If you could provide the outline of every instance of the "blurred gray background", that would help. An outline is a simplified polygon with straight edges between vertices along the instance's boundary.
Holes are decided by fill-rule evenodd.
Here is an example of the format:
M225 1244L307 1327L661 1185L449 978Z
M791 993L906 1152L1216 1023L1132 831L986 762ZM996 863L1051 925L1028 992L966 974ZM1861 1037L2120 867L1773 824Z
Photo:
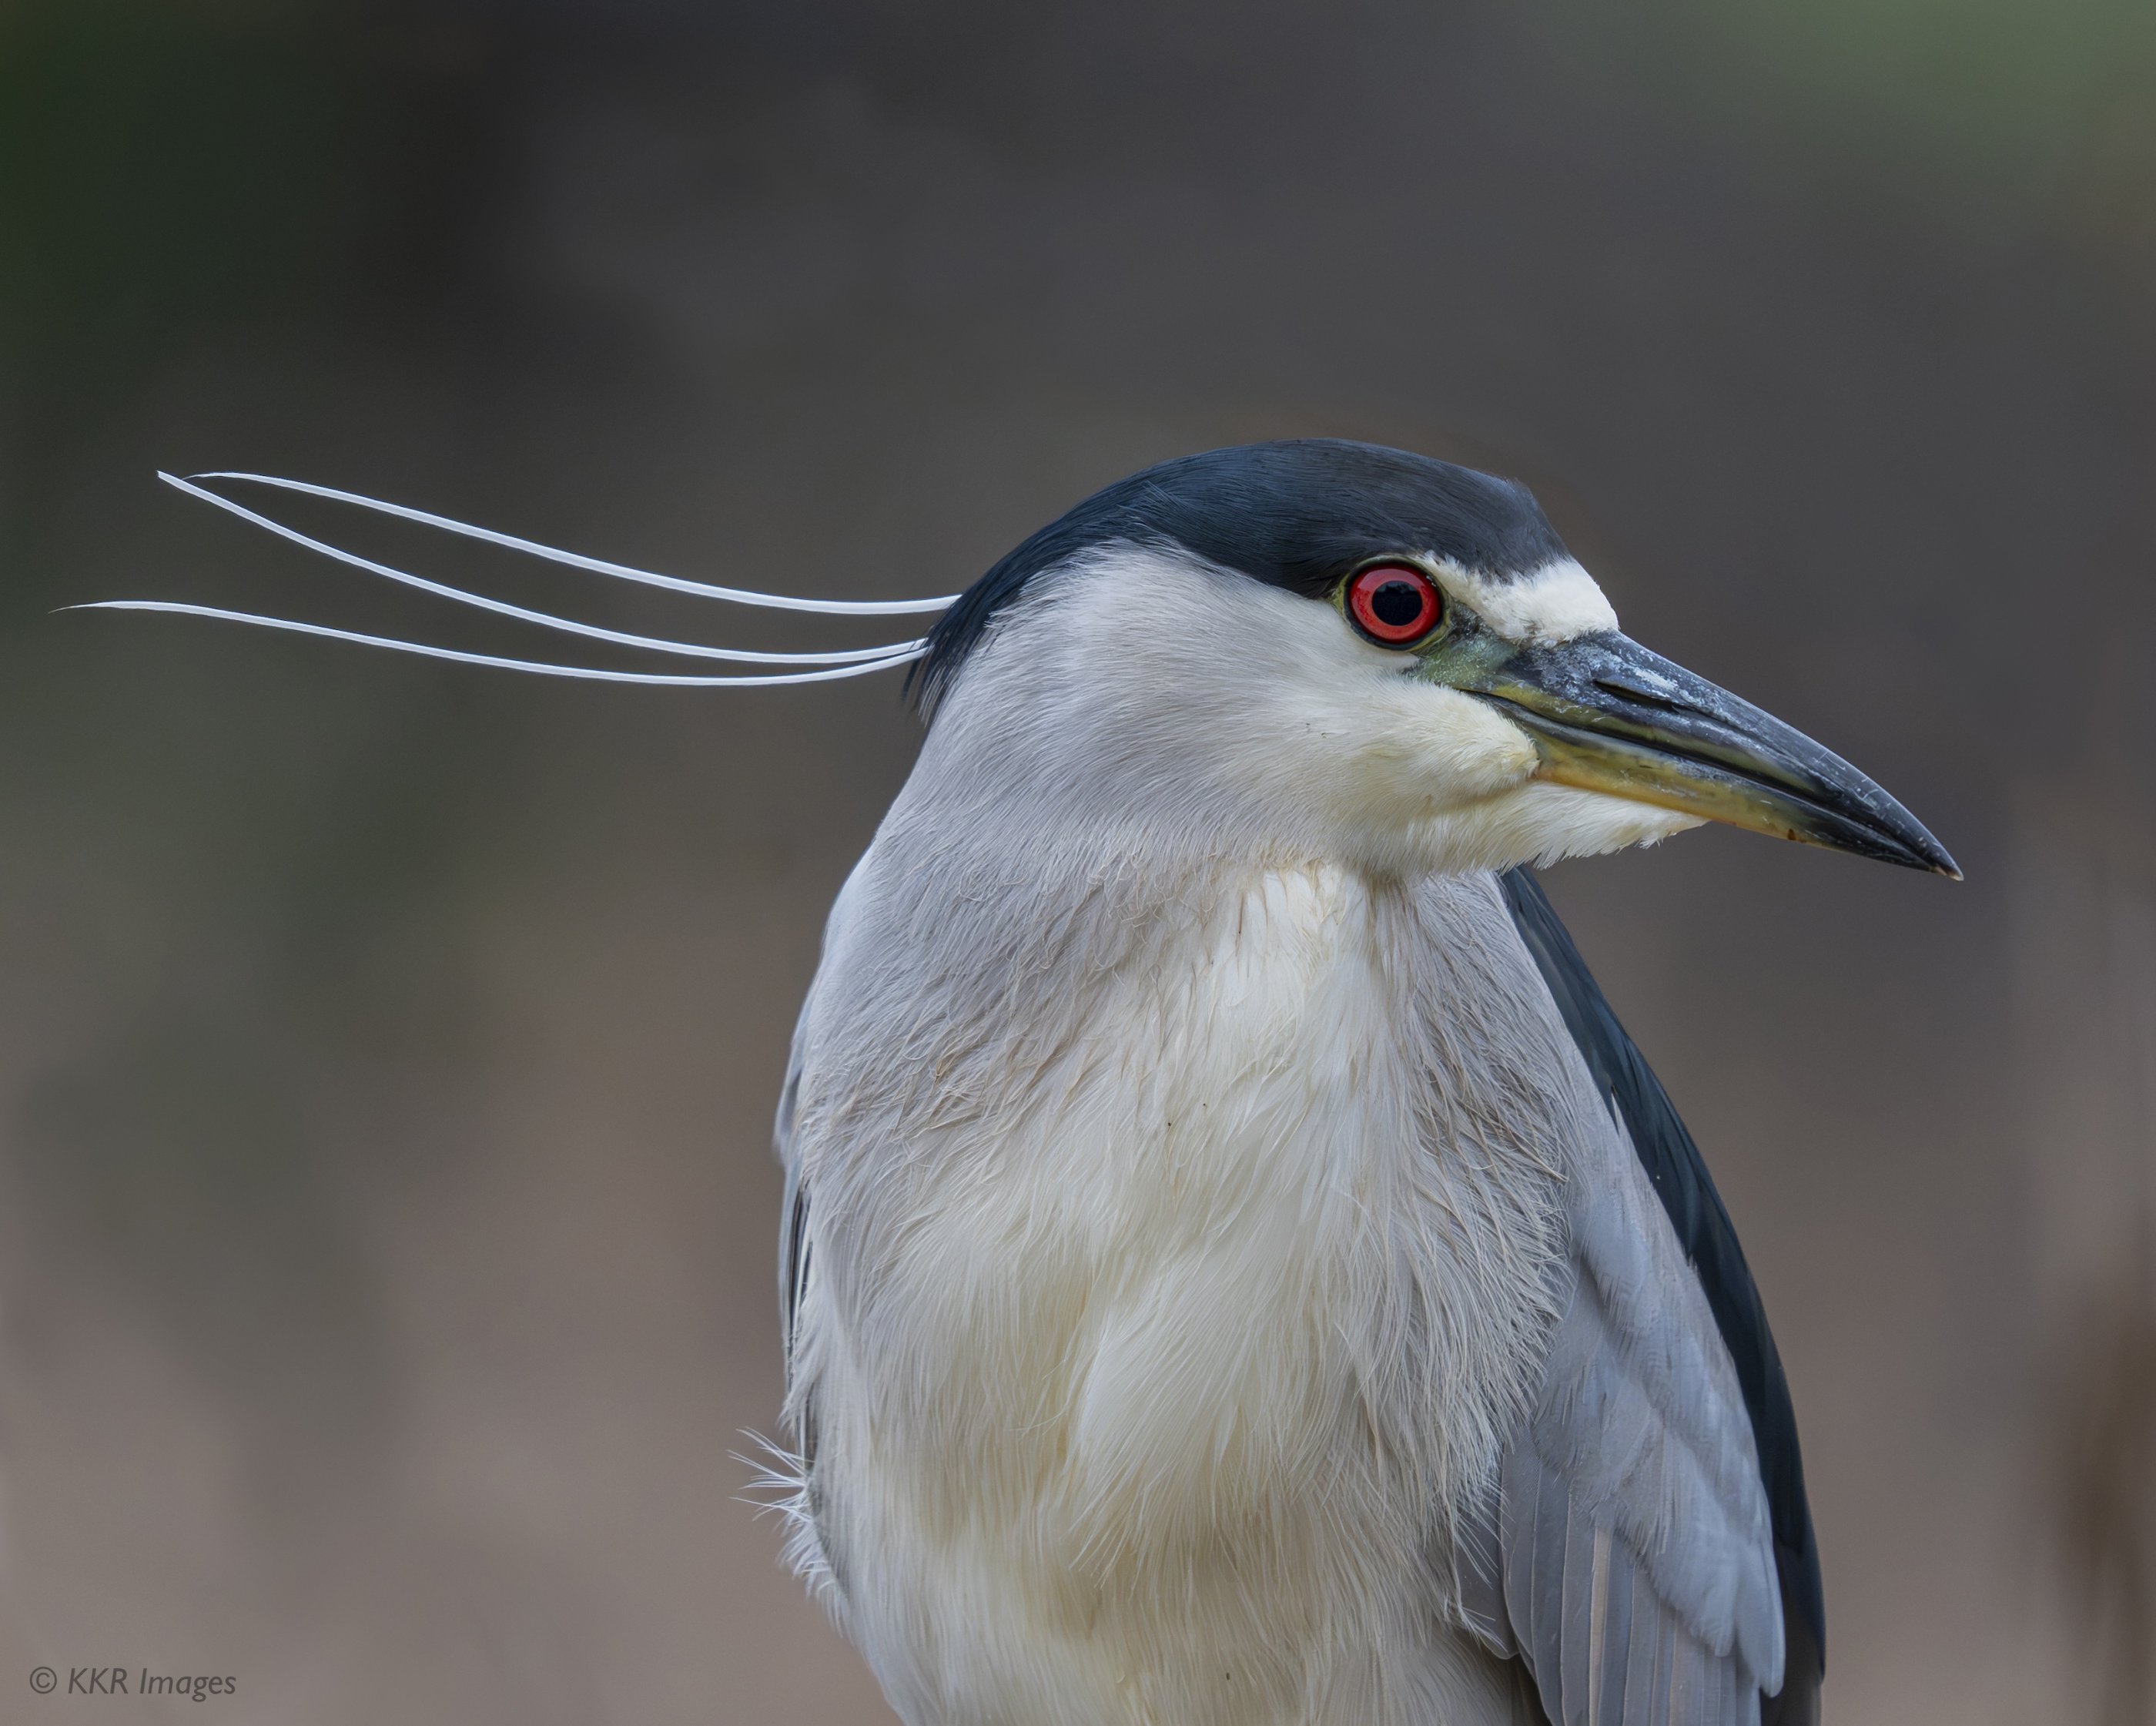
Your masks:
M2156 1719L2156 789L2148 667L2156 641L2156 13L2143 0L1385 1L730 4L727 0L0 0L0 1719L454 1724L886 1722L867 1675L784 1574L734 1456L777 1408L769 1116L823 912L917 745L894 678L749 693L567 686L199 623L48 611L97 597L189 597L542 657L555 645L308 557L154 485L153 468L252 467L353 488L684 576L832 595L950 592L1085 492L1159 457L1257 436L1334 433L1396 443L1527 478L1641 639L1822 737L1901 794L1963 860L1962 887L1722 831L1553 871L1554 894L1714 1164L1765 1292L1798 1399L1829 1585L1829 1717L1840 1726ZM832 641L290 500L285 519L431 573L614 624L794 646ZM233 1674L239 1694L198 1705L30 1696L33 1663Z

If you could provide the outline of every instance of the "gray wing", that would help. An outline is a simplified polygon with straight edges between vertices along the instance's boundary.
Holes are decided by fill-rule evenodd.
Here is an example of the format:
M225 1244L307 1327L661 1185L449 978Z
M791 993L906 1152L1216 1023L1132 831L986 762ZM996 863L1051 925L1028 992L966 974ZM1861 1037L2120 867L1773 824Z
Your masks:
M1468 1603L1494 1646L1529 1666L1549 1718L1561 1726L1735 1726L1759 1720L1760 1695L1780 1689L1784 1654L1781 1605L1766 1500L1743 1400L1712 1315L1620 1128L1569 1182L1573 1284L1534 1409L1502 1461L1496 1504Z
M1569 1245L1567 1299L1532 1411L1502 1461L1495 1503L1470 1538L1464 1603L1486 1641L1528 1667L1550 1720L1568 1726L1755 1726L1765 1696L1782 1689L1785 1659L1784 1605L1768 1504L1747 1401L1714 1312L1630 1140L1620 1111L1596 1114L1609 1128L1578 1147L1565 1196Z

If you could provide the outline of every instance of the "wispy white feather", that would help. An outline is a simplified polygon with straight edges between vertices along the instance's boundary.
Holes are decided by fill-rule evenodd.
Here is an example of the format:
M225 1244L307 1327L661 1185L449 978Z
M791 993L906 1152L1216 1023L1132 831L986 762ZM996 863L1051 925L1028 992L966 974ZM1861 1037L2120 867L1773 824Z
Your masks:
M178 490L303 547L363 571L442 598L548 629L637 649L693 657L747 663L786 665L837 665L878 660L922 646L918 640L860 649L819 652L767 652L712 646L619 631L536 610L459 588L397 568L320 541L187 480L162 472L159 477Z
M751 1430L744 1433L757 1454L734 1451L733 1459L755 1472L738 1501L754 1506L758 1515L775 1514L785 1530L782 1561L808 1585L812 1595L829 1597L836 1585L816 1530L813 1497L805 1462L798 1451Z
M97 609L144 611L221 619L357 644L436 659L559 677L617 683L671 686L753 686L819 682L860 676L902 665L921 657L927 649L917 645L880 658L815 670L736 676L636 672L526 660L451 649L393 638L387 638L304 622L187 603L153 600L100 601L60 609L66 610Z
M194 475L192 479L237 480L282 489L388 515L596 573L679 592L745 605L829 615L897 615L939 613L955 603L956 595L891 601L827 600L776 594L695 582L573 553L418 509L307 482L247 472L217 471ZM165 481L237 511L239 507L171 475L159 475Z

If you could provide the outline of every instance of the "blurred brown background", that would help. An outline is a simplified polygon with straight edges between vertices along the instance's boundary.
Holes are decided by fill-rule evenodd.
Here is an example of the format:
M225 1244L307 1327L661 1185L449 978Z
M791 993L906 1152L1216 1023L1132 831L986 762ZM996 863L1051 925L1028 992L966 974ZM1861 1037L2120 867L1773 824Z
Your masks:
M2156 13L2142 0L1650 0L1617 10L1577 0L1111 0L1020 5L701 0L0 0L0 1718L300 1723L867 1723L888 1719L864 1672L783 1574L733 1453L776 1412L771 1109L823 912L916 747L894 678L747 694L565 686L203 624L47 611L111 596L192 597L542 657L560 646L311 559L154 485L152 468L253 467L345 485L678 574L824 594L945 593L1095 485L1169 454L1264 435L1337 433L1403 444L1527 477L1642 639L1823 737L1899 793L1964 862L1964 887L1720 831L1555 872L1555 893L1718 1172L1770 1303L1798 1399L1829 1580L1829 1714L1835 1723L2149 1722L2156 1627L2156 730L2146 671L2156 639ZM788 645L827 640L294 501L286 518L434 573L608 622ZM235 1675L239 1695L202 1704L31 1697L35 1662Z

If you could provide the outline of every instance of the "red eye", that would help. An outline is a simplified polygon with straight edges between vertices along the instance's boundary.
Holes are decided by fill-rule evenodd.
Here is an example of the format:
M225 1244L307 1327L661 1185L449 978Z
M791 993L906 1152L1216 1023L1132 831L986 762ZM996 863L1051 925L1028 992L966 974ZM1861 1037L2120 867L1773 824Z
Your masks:
M1364 635L1382 646L1396 647L1411 645L1430 633L1442 619L1442 599L1434 583L1420 570L1408 565L1378 565L1361 571L1350 582L1346 596L1346 609L1352 621Z

